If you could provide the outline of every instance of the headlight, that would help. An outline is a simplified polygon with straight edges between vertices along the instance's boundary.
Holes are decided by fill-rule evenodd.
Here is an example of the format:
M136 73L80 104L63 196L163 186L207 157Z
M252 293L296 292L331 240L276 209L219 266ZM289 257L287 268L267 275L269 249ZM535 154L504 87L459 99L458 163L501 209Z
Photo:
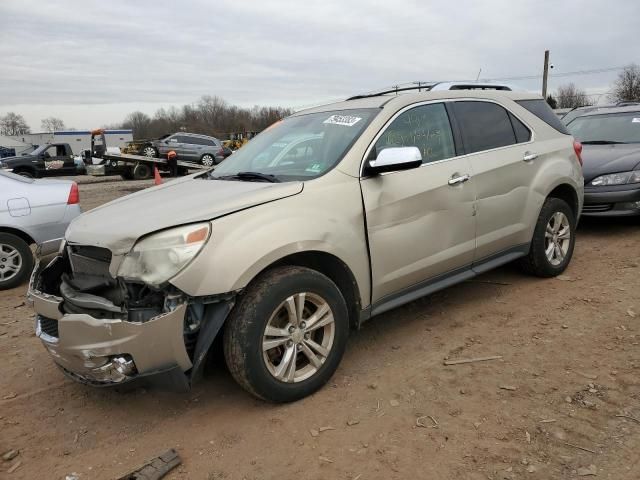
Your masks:
M596 186L601 186L620 185L636 183L640 183L640 171L632 171L628 172L624 172L611 174L600 176L591 181L589 185Z
M126 255L118 270L118 276L131 280L141 281L148 284L157 286L167 281L173 277L189 263L198 253L209 238L210 228L209 223L199 223L167 230L144 238L134 245L133 249Z

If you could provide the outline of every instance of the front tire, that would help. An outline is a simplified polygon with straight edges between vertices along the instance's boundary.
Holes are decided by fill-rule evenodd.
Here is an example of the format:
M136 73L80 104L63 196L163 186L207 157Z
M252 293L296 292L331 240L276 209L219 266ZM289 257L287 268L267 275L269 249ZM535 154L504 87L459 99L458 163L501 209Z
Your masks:
M528 273L541 277L555 277L565 271L572 257L575 244L575 235L576 225L575 216L572 210L564 200L557 198L551 197L546 199L541 210L536 226L528 255L521 260L521 266Z
M227 365L234 379L248 392L259 398L274 402L290 402L306 397L321 388L331 377L337 368L345 350L349 331L348 311L345 301L338 287L328 278L319 272L303 267L286 266L271 270L261 275L249 286L229 317L224 332L224 352Z
M204 154L201 158L200 162L203 166L210 167L214 166L216 163L215 158L213 155L209 154Z
M23 176L23 177L32 179L36 178L36 177L35 173L29 170L20 170L13 172L16 173L18 175Z
M19 286L27 280L33 270L34 264L33 255L29 246L24 240L12 234L4 233L0 233L0 290L10 289Z

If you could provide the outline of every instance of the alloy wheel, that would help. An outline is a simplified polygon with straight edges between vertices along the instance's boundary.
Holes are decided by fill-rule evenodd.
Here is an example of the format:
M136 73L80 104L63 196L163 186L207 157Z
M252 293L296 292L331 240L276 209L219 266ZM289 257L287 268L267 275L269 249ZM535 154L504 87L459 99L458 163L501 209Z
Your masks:
M152 147L145 147L143 150L143 155L147 157L155 157L155 149Z
M293 383L300 382L309 378L318 372L329 356L334 343L335 331L335 321L332 310L326 300L314 293L304 292L290 296L275 309L268 322L264 332L262 341L263 359L268 370L277 380L287 383Z
M204 155L201 160L201 163L205 166L210 167L214 165L214 158L210 155Z
M8 281L19 273L22 267L22 257L19 251L12 246L7 244L0 244L0 281Z
M553 214L546 227L545 236L545 253L548 260L553 266L558 266L564 261L569 249L571 241L571 229L569 221L566 215L560 211Z

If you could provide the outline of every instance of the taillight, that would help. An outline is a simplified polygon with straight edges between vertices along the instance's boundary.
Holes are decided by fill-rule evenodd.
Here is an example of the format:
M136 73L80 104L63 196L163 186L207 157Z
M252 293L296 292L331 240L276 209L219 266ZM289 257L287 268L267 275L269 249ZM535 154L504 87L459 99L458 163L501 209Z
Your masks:
M79 191L77 183L73 182L71 188L68 198L67 203L69 205L75 204L79 204L80 199L79 196Z
M579 162L582 167L583 165L583 161L581 156L583 147L582 145L579 141L575 140L574 139L573 145L575 153Z

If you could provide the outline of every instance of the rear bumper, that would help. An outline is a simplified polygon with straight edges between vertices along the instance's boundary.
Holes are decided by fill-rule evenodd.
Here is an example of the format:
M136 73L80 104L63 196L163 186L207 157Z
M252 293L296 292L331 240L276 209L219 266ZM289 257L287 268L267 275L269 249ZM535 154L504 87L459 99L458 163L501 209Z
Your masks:
M606 190L596 187L585 187L584 202L582 215L589 216L633 216L640 215L640 185L629 186L626 185L618 187L610 187Z

